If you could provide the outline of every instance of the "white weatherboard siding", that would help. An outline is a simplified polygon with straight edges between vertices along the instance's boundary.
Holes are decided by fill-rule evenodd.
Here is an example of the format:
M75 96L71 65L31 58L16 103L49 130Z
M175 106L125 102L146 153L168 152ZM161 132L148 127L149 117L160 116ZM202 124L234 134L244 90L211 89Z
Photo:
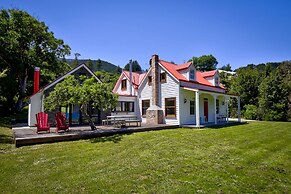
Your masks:
M139 104L137 98L134 96L118 96L118 100L119 102L121 101L130 102L134 102L134 112L112 112L111 115L134 115L138 116L139 120L140 119L141 111L140 113Z
M140 84L138 95L139 101L139 110L141 114L142 112L142 100L150 100L150 106L152 102L152 86L148 84L148 77L145 77L145 79L141 86ZM142 118L142 122L146 123L146 118L144 118L146 117ZM147 75L149 76L152 74L150 73Z
M165 114L165 98L171 98L175 97L176 99L176 118L174 119L169 119L165 118L165 123L168 124L174 125L178 125L180 124L179 120L180 116L179 111L179 104L180 106L179 100L180 102L179 93L179 84L172 76L167 73L166 74L166 83L161 83L160 87L160 91L162 102L160 102L162 106L161 107L164 111ZM161 67L159 70L161 71Z
M121 80L127 80L126 81L127 83L126 84L127 88L126 86L126 90L122 90L121 87L121 81L120 82L118 86L117 85L116 93L124 95L130 95L130 87L132 87L132 95L135 95L136 94L135 90L133 86L131 86L130 82L124 75L123 73L122 76Z
M194 105L195 103L195 92L193 91L191 91L180 88L180 110L179 108L180 116L180 125L187 124L196 124L196 118L195 114L196 106L194 110L194 115L190 115L190 101L194 101ZM184 103L185 101L186 98L186 103Z
M160 89L159 104L162 109L163 109L165 115L165 98L176 98L176 118L170 119L165 118L165 123L168 124L178 125L179 123L179 85L177 81L172 78L167 72L166 75L166 83L160 83ZM139 102L140 112L142 112L142 100L150 100L150 103L152 103L152 86L148 85L148 78L146 77L143 83L140 87L139 90L140 92L138 96L139 96ZM159 72L165 72L164 70L159 67ZM142 118L142 122L146 122L146 118ZM151 75L150 72L149 75Z
M38 92L40 93L37 93L30 98L30 101L28 115L28 125L31 126L36 126L34 125L38 122L36 122L36 117L35 115L40 112L43 111L42 93L43 92Z
M201 95L200 93L200 116L202 120L200 121L204 121L204 98L207 98L208 100L208 122L214 122L214 113L215 115L214 106L214 99L212 95L208 94L206 94L202 93Z

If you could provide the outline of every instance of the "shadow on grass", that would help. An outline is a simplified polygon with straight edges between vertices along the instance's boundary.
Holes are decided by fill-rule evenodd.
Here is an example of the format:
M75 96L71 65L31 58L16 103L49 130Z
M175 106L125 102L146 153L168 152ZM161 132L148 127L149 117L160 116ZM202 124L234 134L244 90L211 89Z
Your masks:
M116 143L120 142L125 134L116 134L115 135L100 137L89 140L91 141L91 143L107 142L112 142Z
M241 123L237 122L230 122L230 123L218 125L206 126L205 127L205 128L216 129L225 128L233 126L242 125L249 124L246 122L239 122Z
M0 144L13 144L13 140L11 136L7 135L0 134Z

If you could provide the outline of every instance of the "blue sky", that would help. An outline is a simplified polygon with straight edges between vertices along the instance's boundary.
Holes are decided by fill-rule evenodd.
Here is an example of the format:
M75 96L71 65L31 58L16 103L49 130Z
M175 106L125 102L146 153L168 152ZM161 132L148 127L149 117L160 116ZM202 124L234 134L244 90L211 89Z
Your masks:
M38 0L0 0L0 9L15 8L26 11L41 21L45 22L54 33L56 37L64 40L72 48L72 54L77 52L81 54L81 58L102 59L123 67L131 59L137 60L144 69L148 68L148 62L152 54L158 54L162 59L180 64L192 57L211 54L215 56L219 62L218 67L230 63L233 69L252 63L276 62L286 60L291 60L291 0L174 0L97 0L57 0L42 1ZM67 58L74 58L73 55Z

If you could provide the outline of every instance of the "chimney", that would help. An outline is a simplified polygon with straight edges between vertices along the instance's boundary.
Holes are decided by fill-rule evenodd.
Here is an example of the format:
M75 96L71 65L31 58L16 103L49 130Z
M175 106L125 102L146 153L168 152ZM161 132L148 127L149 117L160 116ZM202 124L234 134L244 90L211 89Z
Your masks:
M150 61L152 77L152 102L151 106L147 109L146 114L146 120L147 124L151 125L155 125L164 123L163 109L159 106L159 96L160 90L159 92L160 87L159 78L159 67L158 63L159 59L158 55L154 54L151 59Z
M34 72L34 89L33 94L37 93L39 89L39 85L40 73L40 68L39 67L35 67Z
M159 73L158 66L159 56L155 54L152 57L151 61L152 71L152 105L160 106L159 105Z
M132 86L133 88L132 79L132 60L130 60L129 63L129 73L130 85L130 89L129 92L130 90L130 95L132 95Z

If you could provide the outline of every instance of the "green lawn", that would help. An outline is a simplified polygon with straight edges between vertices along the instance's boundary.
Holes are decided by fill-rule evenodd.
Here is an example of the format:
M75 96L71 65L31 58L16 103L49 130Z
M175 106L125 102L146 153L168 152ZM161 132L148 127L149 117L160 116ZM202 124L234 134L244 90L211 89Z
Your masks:
M197 130L193 129L177 129L136 133L128 135L117 135L105 138L29 146L19 148L15 148L11 145L10 130L5 127L0 127L0 193L131 193L291 193L291 123L275 122L254 122L254 123L214 129Z

